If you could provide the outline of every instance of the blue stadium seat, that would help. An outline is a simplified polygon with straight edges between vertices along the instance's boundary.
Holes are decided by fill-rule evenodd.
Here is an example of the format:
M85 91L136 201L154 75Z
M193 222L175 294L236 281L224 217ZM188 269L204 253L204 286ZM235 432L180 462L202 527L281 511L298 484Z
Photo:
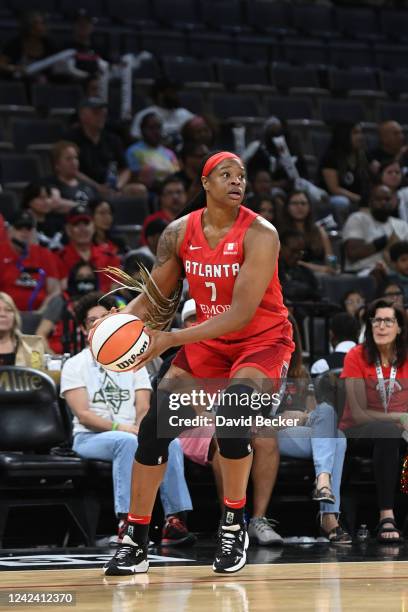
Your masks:
M222 86L218 82L212 65L208 60L200 60L189 57L179 56L177 57L164 57L162 61L163 70L167 78L171 80L186 83L202 84L202 86L218 88Z
M298 97L294 96L290 97L276 96L266 98L265 102L268 115L274 115L284 120L299 119L313 119L313 106L311 100L307 98Z
M342 32L346 38L350 38L371 40L375 40L381 38L381 33L380 31L376 13L373 9L364 7L365 8L346 8L337 6L335 10L335 17L338 30Z
M336 42L337 41L329 43L330 53L330 62L341 68L349 69L350 67L361 66L365 66L369 67L374 64L374 60L371 48L367 43L358 43Z
M292 18L289 4L285 2L272 2L269 0L247 0L246 4L247 18L249 25L257 31L279 34L284 36L293 35L296 33L293 27Z
M257 62L272 61L278 57L279 48L277 39L271 35L267 36L261 35L246 35L244 34L239 36L239 39L235 55L233 56L244 61Z

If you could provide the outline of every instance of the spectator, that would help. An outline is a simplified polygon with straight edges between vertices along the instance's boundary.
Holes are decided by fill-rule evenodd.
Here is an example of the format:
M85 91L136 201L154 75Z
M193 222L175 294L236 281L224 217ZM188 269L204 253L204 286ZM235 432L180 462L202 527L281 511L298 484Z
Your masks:
M72 40L66 42L66 48L75 49L77 53L73 61L73 66L74 70L71 72L72 76L81 79L85 79L97 75L103 62L102 58L106 53L96 45L93 40L93 36L95 25L97 20L90 15L85 9L80 9L76 14L73 25Z
M81 261L90 263L96 270L101 270L109 266L120 267L120 261L118 257L102 245L97 245L93 244L94 227L92 221L92 216L89 208L79 205L71 210L67 216L65 230L68 237L68 242L66 246L58 252L58 261L60 273L64 289L66 288L68 276L71 269L75 264ZM99 274L98 277L99 286L102 291L109 291L111 287L111 282L105 274Z
M24 14L21 20L21 30L19 34L7 42L3 47L0 57L0 74L14 78L19 78L27 76L26 69L32 63L43 59L57 52L56 43L48 36L47 29L47 25L44 16L38 11L29 11ZM43 71L37 75L37 79L46 80L49 75L49 71Z
M389 248L390 258L393 265L393 270L388 277L389 280L397 282L403 288L405 301L408 301L408 241L402 241L394 244Z
M138 443L137 438L140 424L149 407L150 402L151 386L146 368L142 368L136 372L123 372L119 373L107 371L97 364L92 355L91 350L87 347L79 353L65 362L61 376L61 394L74 414L73 427L73 449L83 457L111 461L114 490L115 511L119 521L118 536L114 543L120 543L125 529L130 497L131 472ZM161 488L161 497L166 517L166 522L162 536L162 544L175 545L195 542L195 537L188 532L183 519L187 511L192 509L191 501L184 475L183 455L179 441L175 440L169 446L169 461ZM76 304L76 314L78 323L86 337L97 319L105 315L115 303L113 299L103 298L101 294L93 293L84 297Z
M13 299L18 309L22 311L31 311L43 309L51 298L61 292L57 266L54 255L46 248L33 243L35 234L35 220L27 210L17 214L11 223L8 240L0 245L0 291L6 291Z
M119 235L115 234L113 227L114 215L112 203L102 200L95 199L89 202L89 209L92 216L92 220L94 227L93 243L96 245L101 246L107 251L117 255L124 255L129 249L129 248L125 241Z
M194 117L193 113L182 107L178 95L179 85L165 78L161 78L156 80L152 88L151 94L154 104L144 109L137 113L132 122L130 133L133 138L138 139L142 137L141 124L143 118L146 114L155 113L161 118L163 126L163 137L170 143L174 143L180 140L180 133L183 125Z
M279 262L279 276L282 286L283 294L286 301L312 301L320 299L317 281L313 271L301 264L305 249L305 239L303 234L297 230L288 230L280 235L281 247Z
M12 298L6 293L0 291L0 366L7 366L11 365L31 367L39 369L43 368L45 348L42 338L37 335L32 335L22 334L21 329L21 316Z
M205 156L208 155L209 149L206 145L197 141L185 141L182 149L180 153L180 156L182 167L174 176L180 179L184 184L188 201L192 200L198 193L200 189L200 169Z
M250 204L250 208L256 212L262 217L271 223L277 225L277 221L275 211L275 202L273 198L267 195L259 195L251 200Z
M34 242L52 250L61 248L61 242L64 226L64 215L59 212L60 198L56 190L50 187L46 181L40 181L30 184L23 190L21 208L30 212L35 222L36 226Z
M213 118L195 115L184 123L181 130L182 142L185 144L195 142L193 143L203 144L209 148L207 149L213 149L217 140L218 127Z
M179 170L179 165L175 153L170 149L162 145L162 123L158 114L152 112L144 114L140 124L140 128L142 137L140 141L132 145L127 149L126 154L127 164L131 171L133 177L141 182L150 190L155 191L159 183L172 174Z
M164 219L159 218L155 218L147 223L144 229L145 245L135 250L136 254L142 254L149 258L149 259L153 265L156 259L158 243L161 235L164 230L168 224Z
M79 148L79 162L80 170L77 174L77 178L89 183L104 197L118 195L146 197L146 190L144 186L130 182L131 173L126 164L122 143L118 136L108 131L105 126L107 117L107 104L100 98L89 97L82 100L79 107L79 126L73 129L68 136L68 140L74 142Z
M406 165L403 159L405 154L404 137L403 131L401 125L396 121L388 120L379 124L378 131L380 146L369 152L368 157L369 158L371 171L375 174L379 173L380 165L387 160L396 159L400 162L403 167Z
M262 140L257 140L250 143L243 154L243 158L246 163L248 175L253 178L260 169L269 172L272 178L272 188L279 189L288 192L292 190L294 186L293 166L297 172L301 177L307 178L307 169L306 164L303 158L291 144L289 137L282 122L277 117L272 117L265 122L263 131ZM282 149L274 139L284 137L292 156L289 169L286 158L282 153Z
M279 449L281 456L313 460L316 477L312 500L320 502L320 534L328 539L330 543L344 545L352 543L351 536L343 530L339 523L340 501L340 488L344 459L347 445L344 434L337 429L337 416L333 407L326 402L317 404L310 378L302 362L302 349L300 337L296 322L292 319L294 333L295 349L290 362L286 387L278 412L284 418L296 419L298 425L279 429L277 433Z
M145 229L152 220L161 219L168 223L174 220L186 206L187 198L183 182L179 179L173 176L169 176L160 186L159 195L159 210L146 217L143 224L142 235L142 243L146 245Z
M365 306L365 298L363 294L357 290L352 289L345 294L342 300L343 307L345 312L351 316L356 317L360 309Z
M402 539L396 525L394 515L394 499L400 468L400 455L401 436L408 426L406 415L408 398L407 391L408 366L407 351L407 321L404 311L382 298L370 304L367 314L366 336L364 343L353 348L346 356L341 377L345 379L347 401L340 425L348 439L348 444L351 452L361 454L369 446L372 453L380 519L377 531L377 541L387 544L400 543Z
M305 241L305 248L303 256L300 263L314 272L330 274L334 273L333 267L330 264L330 257L333 257L333 250L328 236L324 228L313 222L312 215L312 207L308 195L303 191L298 191L294 190L289 196L283 208L281 221L279 226L281 231L292 230L297 230L303 234Z
M343 240L345 248L346 261L345 266L346 271L368 273L378 264L385 266L389 259L388 250L395 242L408 239L408 223L391 216L392 209L390 189L384 185L375 185L371 190L369 200L369 210L355 212L349 217L343 229Z
M53 188L57 189L61 197L70 202L70 207L80 204L86 204L91 200L97 198L98 193L89 183L78 178L79 170L79 148L74 142L64 141L58 141L53 147L51 151L51 158L55 176L49 177L48 182Z
M387 281L382 288L380 292L380 296L388 301L392 304L401 308L404 308L404 292L402 286L398 283L394 281Z
M393 160L384 161L380 166L379 171L379 181L382 184L387 186L392 192L392 200L393 216L398 217L407 222L408 222L408 187L401 187L403 177L401 167L399 161Z
M369 167L365 151L363 131L360 124L341 124L334 125L331 141L320 163L321 186L328 191L331 197L331 204L340 211L351 207L358 208L361 201L361 195L367 190L369 178Z
M360 327L358 320L350 314L346 313L337 313L331 318L329 331L330 341L333 351L316 361L311 367L310 371L312 376L319 375L331 369L343 367L345 356L351 348L357 345L359 335Z
M47 346L47 352L59 354L78 352L79 347L83 348L83 339L75 320L74 309L76 302L84 296L99 289L97 274L93 266L81 260L70 269L67 284L67 289L60 295L56 296L51 300L43 311L41 320L35 333L42 337Z

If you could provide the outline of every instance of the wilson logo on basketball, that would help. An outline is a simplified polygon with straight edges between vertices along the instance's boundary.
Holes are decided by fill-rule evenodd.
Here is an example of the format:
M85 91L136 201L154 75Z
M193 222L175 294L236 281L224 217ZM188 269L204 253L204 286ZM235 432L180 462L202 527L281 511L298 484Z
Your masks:
M137 356L136 354L132 354L128 359L121 362L119 362L116 364L118 368L123 369L124 369L134 364L137 358Z

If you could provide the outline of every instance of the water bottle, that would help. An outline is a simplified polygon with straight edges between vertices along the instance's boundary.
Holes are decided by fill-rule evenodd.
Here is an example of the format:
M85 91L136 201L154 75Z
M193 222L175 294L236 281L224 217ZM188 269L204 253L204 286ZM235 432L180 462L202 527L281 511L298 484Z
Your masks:
M110 162L107 173L106 178L106 182L109 187L113 190L116 190L117 188L118 171L117 164L116 162Z
M336 255L327 255L326 260L329 267L335 271L333 272L338 272L339 268L338 263L338 259Z
M359 528L356 535L357 540L362 543L367 541L369 539L370 535L366 524L362 524Z

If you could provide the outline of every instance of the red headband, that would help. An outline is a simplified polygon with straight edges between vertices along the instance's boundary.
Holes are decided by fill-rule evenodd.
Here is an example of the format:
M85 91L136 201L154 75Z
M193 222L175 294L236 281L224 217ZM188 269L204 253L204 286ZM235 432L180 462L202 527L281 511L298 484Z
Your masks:
M234 159L243 164L241 158L235 154L227 151L223 151L213 155L207 160L205 164L202 172L202 176L207 177L217 165L226 159Z

